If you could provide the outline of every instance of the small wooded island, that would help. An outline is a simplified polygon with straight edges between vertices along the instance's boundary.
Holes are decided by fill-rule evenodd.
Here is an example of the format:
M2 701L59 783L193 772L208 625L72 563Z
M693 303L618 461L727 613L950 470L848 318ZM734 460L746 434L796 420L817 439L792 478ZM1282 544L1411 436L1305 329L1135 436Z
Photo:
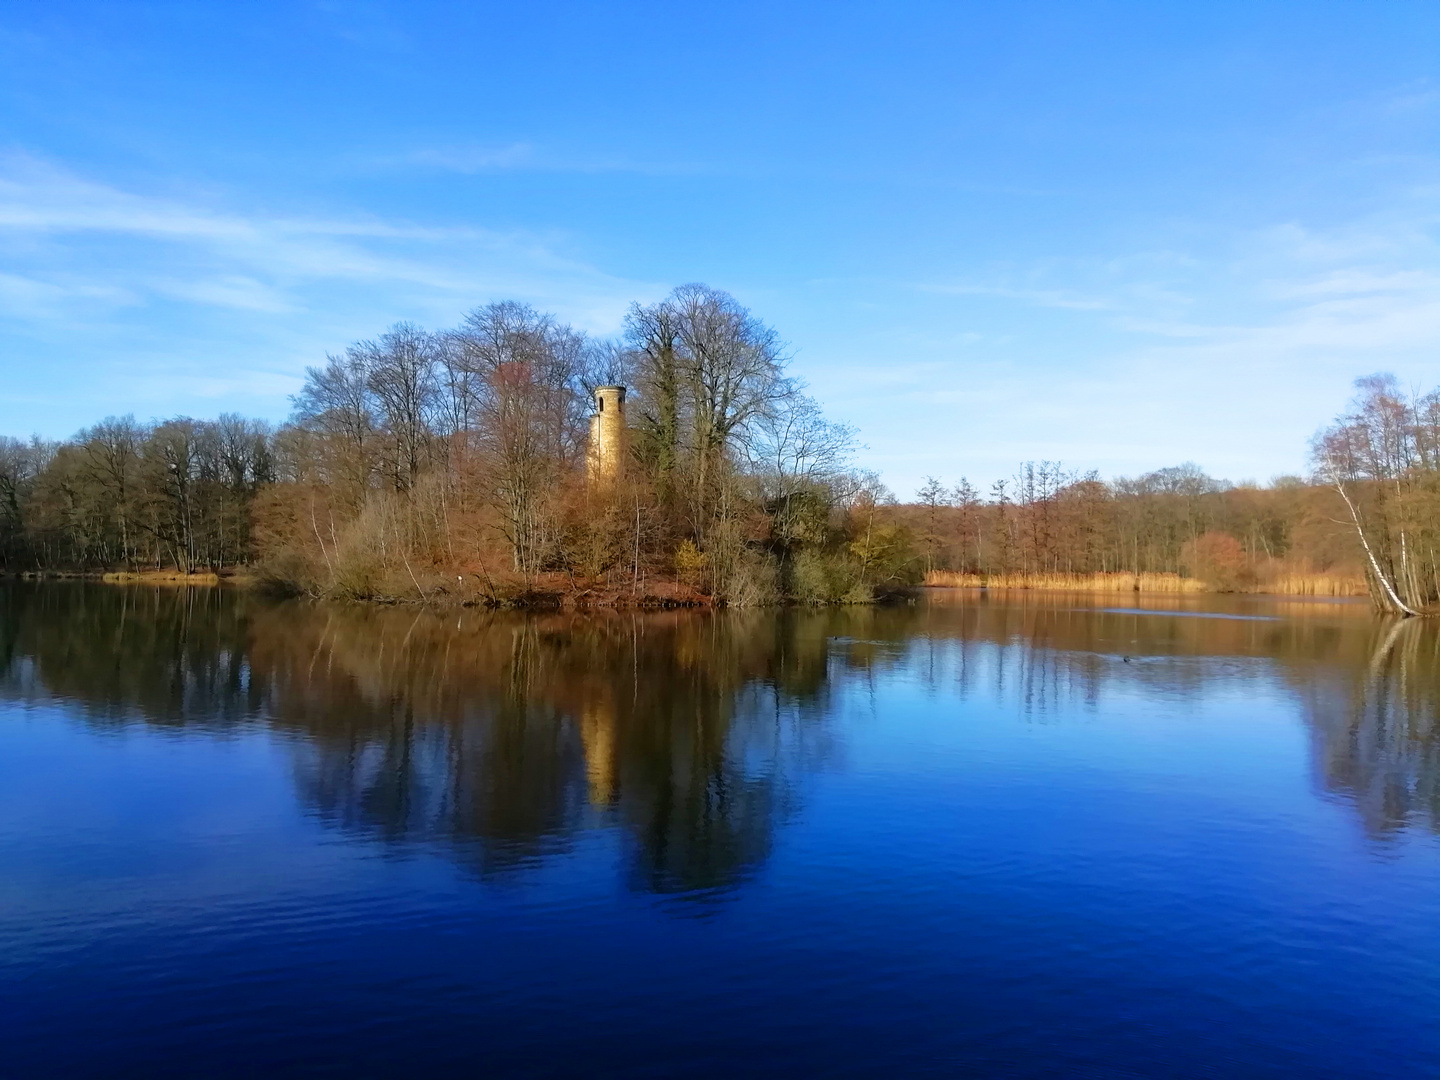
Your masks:
M1354 410L1315 438L1313 478L1278 477L1265 486L1219 482L1189 464L1107 482L1048 461L1030 462L983 494L963 478L950 487L932 478L905 504L853 460L858 432L830 419L787 368L787 351L776 332L722 291L692 283L652 305L631 305L620 341L597 340L523 304L499 301L476 309L455 329L436 333L403 323L310 369L283 426L225 413L216 420L109 418L61 443L0 439L0 569L9 574L103 573L112 580L211 581L227 577L314 597L489 604L657 605L867 602L919 584L1126 591L1245 591L1311 595L1371 595L1383 610L1426 612L1439 600L1440 396L1407 401L1390 376L1361 379Z

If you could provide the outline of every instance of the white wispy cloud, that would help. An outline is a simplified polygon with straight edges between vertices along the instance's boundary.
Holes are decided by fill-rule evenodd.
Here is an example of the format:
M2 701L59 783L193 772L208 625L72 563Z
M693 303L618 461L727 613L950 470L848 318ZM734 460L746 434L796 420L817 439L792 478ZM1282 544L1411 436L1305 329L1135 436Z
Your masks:
M664 292L661 286L610 275L573 253L574 242L563 234L396 220L361 213L287 214L239 207L212 191L156 191L89 178L49 161L16 154L0 158L0 361L7 389L0 397L0 430L61 435L96 416L119 411L154 416L233 409L277 418L284 415L306 365L404 318L432 326L452 325L470 307L497 299L525 300L595 334L615 332L630 301Z
M107 306L134 302L134 295L121 288L91 282L62 279L51 281L19 274L0 271L0 311L12 318L54 318L60 316L68 303L75 300L103 304Z
M534 143L522 141L499 145L462 143L418 146L398 153L379 154L355 159L354 166L361 170L441 172L471 175L512 172L592 175L609 173L664 177L697 175L713 171L712 167L693 162L642 159L620 154L598 154L558 150Z
M1115 305L1111 299L1099 296L1090 296L1060 288L1042 288L1000 284L962 283L920 283L915 287L922 291L943 295L991 297L1018 301L1040 307L1068 310L1092 311L1113 310Z
M1249 231L1178 228L1165 247L1093 258L1050 258L908 287L934 322L934 304L953 297L952 326L984 328L978 340L924 341L901 337L881 379L859 364L835 375L841 402L862 401L869 440L903 488L917 474L948 471L936 452L933 431L947 431L947 458L987 480L1009 474L1020 459L1050 457L1112 473L1131 473L1188 459L1231 478L1304 470L1309 436L1343 408L1355 376L1392 369L1402 380L1428 389L1440 382L1440 193L1416 188L1378 214L1321 226L1291 221Z
M503 146L437 146L417 148L403 154L373 159L372 164L380 167L397 168L412 167L462 173L480 173L512 170L536 167L538 159L535 146L527 143L516 143Z
M304 379L297 374L248 369L224 374L197 374L181 371L142 376L128 381L128 390L139 399L179 401L199 399L207 403L240 396L250 399L282 399L299 391Z
M995 282L923 283L917 289L935 294L1005 298L1038 308L1073 311L1132 339L1131 349L1214 359L1223 353L1248 363L1257 359L1288 360L1296 353L1323 351L1355 358L1440 345L1440 247L1431 236L1438 218L1425 207L1410 216L1323 229L1289 223L1230 237L1228 243L1203 254L1146 253L1095 260L1046 261L1017 276L1011 272Z
M25 246L11 244L1 267L0 295L21 296L27 289L47 298L35 311L42 319L64 298L125 304L161 297L195 304L267 312L304 310L306 288L325 283L402 287L429 312L507 295L551 307L562 301L603 329L611 328L629 299L650 287L614 277L562 251L563 237L530 232L489 230L471 225L435 226L366 217L292 216L237 212L190 199L140 193L85 178L53 164L21 155L0 159L0 236L26 237ZM96 239L120 245L107 255Z

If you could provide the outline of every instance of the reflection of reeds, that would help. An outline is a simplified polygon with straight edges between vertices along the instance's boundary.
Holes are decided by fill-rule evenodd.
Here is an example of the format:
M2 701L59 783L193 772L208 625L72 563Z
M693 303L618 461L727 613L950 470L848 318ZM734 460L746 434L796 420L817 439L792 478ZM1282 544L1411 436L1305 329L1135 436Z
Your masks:
M212 572L185 573L177 571L141 571L137 572L110 572L103 575L103 582L107 584L186 585L206 586L219 584L219 575Z
M1114 573L1074 574L1052 573L980 574L949 571L932 571L925 576L925 585L934 587L1045 590L1098 593L1202 593L1214 591L1202 580L1184 577L1175 573ZM1344 597L1369 595L1366 584L1362 578L1319 573L1285 573L1270 577L1235 591L1270 595Z

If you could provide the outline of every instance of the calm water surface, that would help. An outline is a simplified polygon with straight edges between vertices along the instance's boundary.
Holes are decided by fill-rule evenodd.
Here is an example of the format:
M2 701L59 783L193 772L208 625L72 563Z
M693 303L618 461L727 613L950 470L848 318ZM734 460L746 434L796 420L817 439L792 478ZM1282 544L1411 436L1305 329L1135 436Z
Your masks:
M0 587L0 1018L5 1076L693 1076L1419 1077L1440 1075L1440 629L1380 622L1354 603L1014 600L941 593L913 607L805 612L524 617L276 602L223 590L170 591L62 584Z

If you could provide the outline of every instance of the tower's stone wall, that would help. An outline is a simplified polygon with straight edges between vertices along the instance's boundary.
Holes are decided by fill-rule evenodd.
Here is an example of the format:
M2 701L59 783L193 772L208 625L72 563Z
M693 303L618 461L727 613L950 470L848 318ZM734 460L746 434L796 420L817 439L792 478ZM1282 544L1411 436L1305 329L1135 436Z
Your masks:
M588 460L588 474L591 482L611 482L623 473L628 446L624 407L627 388L621 386L601 386L594 390L595 412L591 415Z

